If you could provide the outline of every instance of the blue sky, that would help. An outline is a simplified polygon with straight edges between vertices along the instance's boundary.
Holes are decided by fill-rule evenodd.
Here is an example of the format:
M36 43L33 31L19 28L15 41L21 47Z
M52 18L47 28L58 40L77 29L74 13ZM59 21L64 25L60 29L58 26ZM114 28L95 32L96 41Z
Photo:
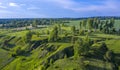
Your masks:
M81 17L98 16L120 16L120 8L119 10L120 4L120 0L0 0L0 18L55 18L59 17L57 18L66 17Z

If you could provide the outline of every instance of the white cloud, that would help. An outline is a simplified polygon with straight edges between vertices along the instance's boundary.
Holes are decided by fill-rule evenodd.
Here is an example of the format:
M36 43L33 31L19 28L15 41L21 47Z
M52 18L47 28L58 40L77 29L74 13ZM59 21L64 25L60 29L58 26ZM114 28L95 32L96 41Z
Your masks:
M0 14L1 14L0 18L34 18L34 17L38 18L43 17L41 18L49 17L43 14L31 12L30 11L26 11L22 10L17 12L13 11L1 10L0 9ZM27 12L29 13L23 14L24 13ZM22 11L23 13L21 13Z
M93 4L91 0L90 4L89 2L85 2L81 1L77 2L73 0L46 0L46 1L54 3L56 5L61 7L65 9L71 10L77 12L82 12L95 11L99 11L97 12L101 11L100 12L104 10L105 11L113 11L119 8L118 7L117 5L118 5L116 1L110 0L106 0L102 1L102 0L98 2L101 4L96 5L98 4Z
M21 8L22 6L26 6L26 4L23 4L11 2L7 5L10 7L14 7Z
M10 1L9 6L18 7L20 6L16 3L11 2Z
M5 5L4 7L0 1L0 3L0 8L7 8Z
M114 11L118 8L116 3L115 2L107 1L106 2L104 1L105 2L99 5L93 5L95 4L89 5L84 5L81 7L75 8L77 7L68 7L65 9L70 9L71 10L80 12L83 11L96 11L100 12L107 11Z
M8 7L4 6L1 6L0 4L0 8L4 8L4 9Z

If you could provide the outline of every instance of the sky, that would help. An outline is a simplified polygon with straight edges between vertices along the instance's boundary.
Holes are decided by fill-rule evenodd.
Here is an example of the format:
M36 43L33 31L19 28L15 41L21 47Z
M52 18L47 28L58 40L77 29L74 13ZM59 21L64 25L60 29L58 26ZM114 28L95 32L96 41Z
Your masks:
M0 18L58 18L69 17L74 18L83 17L100 16L120 16L120 8L119 10L120 4L120 0L0 0Z

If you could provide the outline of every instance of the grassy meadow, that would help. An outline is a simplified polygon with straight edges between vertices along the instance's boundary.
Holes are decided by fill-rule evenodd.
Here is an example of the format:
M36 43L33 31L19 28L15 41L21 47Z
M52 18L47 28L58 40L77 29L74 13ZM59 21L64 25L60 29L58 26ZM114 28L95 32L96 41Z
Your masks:
M104 28L105 27L102 28L103 30L97 29L95 31L94 25L92 26L91 24L91 29L80 29L80 22L82 22L82 20L69 20L69 23L64 23L64 25L56 23L45 25L48 27L37 27L34 25L32 29L16 30L12 28L0 28L0 70L119 70L120 66L120 36L118 33L120 32L116 32L120 29L120 20L115 20L113 27L111 28L109 32L110 33L105 33ZM117 30L115 31L111 29L114 28ZM90 22L88 22L88 24L86 23L87 26ZM99 21L103 21L105 20L101 20ZM74 28L73 26L75 26L75 30ZM87 27L90 28L90 26ZM58 22L60 21L55 21Z

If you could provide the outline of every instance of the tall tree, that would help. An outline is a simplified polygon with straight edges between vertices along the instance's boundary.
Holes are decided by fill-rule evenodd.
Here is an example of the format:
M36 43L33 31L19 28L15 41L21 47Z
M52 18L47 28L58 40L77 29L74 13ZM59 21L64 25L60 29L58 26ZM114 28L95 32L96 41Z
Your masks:
M62 34L62 31L61 26L62 25L58 24L58 28L59 34Z
M90 49L91 43L90 39L89 38L87 34L86 36L83 40L82 46L81 49L81 54L83 55L87 55Z
M79 25L80 28L78 29L82 29L82 22L80 22Z
M79 40L77 40L76 42L75 40L74 49L74 57L76 60L79 56L79 46L80 48Z
M32 26L35 27L37 27L37 20L35 20L37 19L33 20Z
M74 36L76 31L76 30L75 26L73 26L71 27L72 33Z
M110 28L113 28L114 26L115 21L114 18L111 18L110 21Z
M92 28L93 24L93 19L89 18L87 21L87 26L89 31L91 31L91 30L93 27Z
M58 37L58 28L59 27L55 26L54 27L50 34L48 41L53 41L51 42L56 41L57 41Z
M93 26L92 26L95 30L95 32L97 28L98 30L98 25L100 22L100 20L96 18L94 18Z
M92 45L91 41L88 36L88 35L84 38L86 39L81 40L83 39L79 39L75 41L74 48L74 57L76 58L80 56L80 55L83 56L88 55L90 48L91 44Z
M31 41L32 37L32 32L30 30L28 33L27 31L25 38L25 42L28 43Z
M82 26L83 28L81 29L85 30L86 28L86 20L84 20L86 19L82 20Z

